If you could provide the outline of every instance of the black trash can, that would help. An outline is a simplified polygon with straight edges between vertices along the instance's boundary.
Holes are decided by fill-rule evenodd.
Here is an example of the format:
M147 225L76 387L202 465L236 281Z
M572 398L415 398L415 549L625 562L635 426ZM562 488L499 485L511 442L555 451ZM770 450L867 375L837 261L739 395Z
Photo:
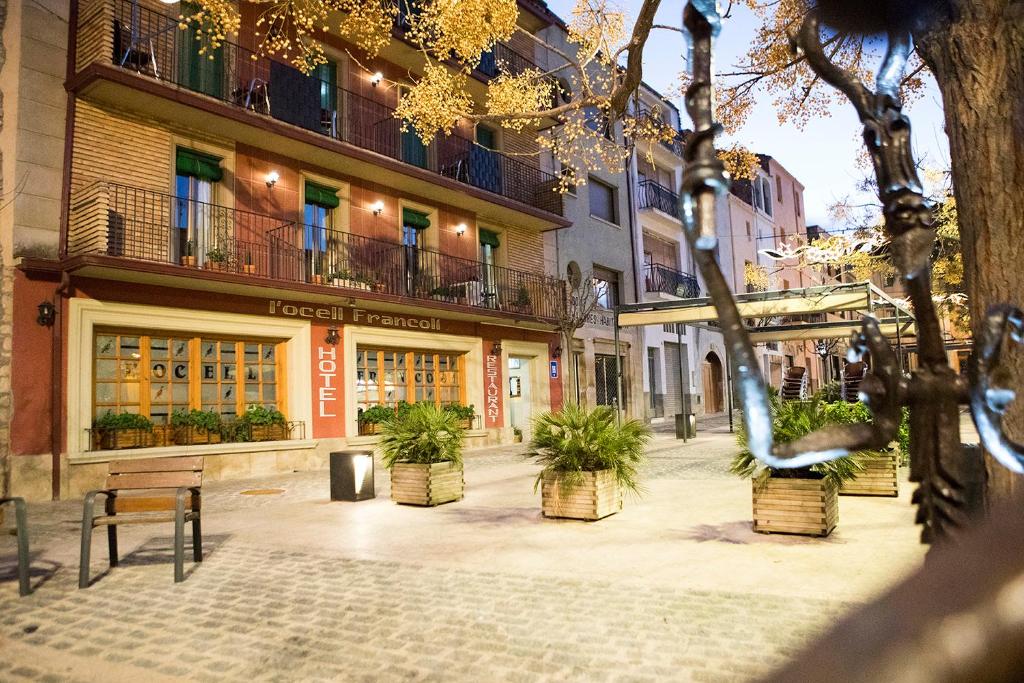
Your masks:
M692 438L696 437L696 419L694 413L687 414L689 415L679 414L675 414L675 433L677 439Z
M366 450L345 451L331 452L329 457L330 467L330 499L336 501L359 501L375 498L374 469L374 461L372 451Z

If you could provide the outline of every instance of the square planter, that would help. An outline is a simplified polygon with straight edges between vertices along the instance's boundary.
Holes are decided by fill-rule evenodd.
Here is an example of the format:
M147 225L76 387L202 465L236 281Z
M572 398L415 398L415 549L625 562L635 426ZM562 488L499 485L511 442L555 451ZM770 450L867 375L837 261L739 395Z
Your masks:
M188 267L196 267L196 257L192 256L182 256L180 260L181 265Z
M94 434L94 446L98 445L98 450L128 449L148 447L152 444L152 434L149 430L134 428L116 429L97 430Z
M275 424L269 425L252 425L250 428L250 439L253 441L261 441L284 440L288 439L288 430L287 425Z
M763 533L788 533L826 537L830 534L838 522L838 491L836 486L823 479L806 479L771 477L766 474L752 481L754 530Z
M197 428L185 427L178 427L174 429L174 442L178 445L192 445L217 444L221 442L221 434L218 432L208 432Z
M584 472L581 484L568 493L562 491L562 477L557 474L545 475L542 481L542 512L545 517L565 518L595 521L616 513L622 509L623 498L621 489L611 470L603 470L594 472Z
M895 450L875 456L860 458L866 469L854 478L844 483L840 491L840 495L888 496L893 497L898 496L899 451Z
M391 499L397 503L426 506L433 506L448 502L462 500L464 493L463 467L447 462L429 464L396 463L391 470Z
M173 428L169 425L154 425L151 435L151 445L154 447L165 447L174 444L174 439Z
M370 436L379 434L382 426L378 423L372 423L358 422L358 436Z

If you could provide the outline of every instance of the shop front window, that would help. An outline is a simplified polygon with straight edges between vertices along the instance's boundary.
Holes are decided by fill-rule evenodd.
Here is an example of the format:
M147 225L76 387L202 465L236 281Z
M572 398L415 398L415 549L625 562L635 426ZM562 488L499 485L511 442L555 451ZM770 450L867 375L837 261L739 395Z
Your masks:
M359 347L357 351L356 386L356 401L360 411L375 405L394 406L403 401L411 403L425 401L440 405L464 404L464 364L462 355L444 352L426 351L408 351Z

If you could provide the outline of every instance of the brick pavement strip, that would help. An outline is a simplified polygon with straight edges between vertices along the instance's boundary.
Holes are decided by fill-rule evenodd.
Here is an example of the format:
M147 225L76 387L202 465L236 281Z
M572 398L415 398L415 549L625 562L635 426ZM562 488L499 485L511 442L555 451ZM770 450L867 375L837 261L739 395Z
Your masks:
M557 579L353 559L319 553L277 552L230 542L219 547L182 585L168 582L164 565L133 566L114 571L86 591L77 591L71 569L60 569L43 589L27 599L3 598L0 644L8 668L0 673L0 680L42 680L49 675L64 680L161 680L165 678L225 680L340 680L345 679L486 680L740 680L767 671L848 606L834 601L707 591L683 591L631 583Z

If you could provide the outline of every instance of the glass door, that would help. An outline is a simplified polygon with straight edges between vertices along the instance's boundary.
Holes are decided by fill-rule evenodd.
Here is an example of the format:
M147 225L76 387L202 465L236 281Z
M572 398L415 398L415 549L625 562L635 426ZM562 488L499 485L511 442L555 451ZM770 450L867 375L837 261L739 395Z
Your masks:
M174 226L171 243L172 258L183 265L201 266L212 256L217 259L216 249L226 245L218 245L212 230L210 211L213 187L212 183L194 176L178 174L176 178L176 193Z

